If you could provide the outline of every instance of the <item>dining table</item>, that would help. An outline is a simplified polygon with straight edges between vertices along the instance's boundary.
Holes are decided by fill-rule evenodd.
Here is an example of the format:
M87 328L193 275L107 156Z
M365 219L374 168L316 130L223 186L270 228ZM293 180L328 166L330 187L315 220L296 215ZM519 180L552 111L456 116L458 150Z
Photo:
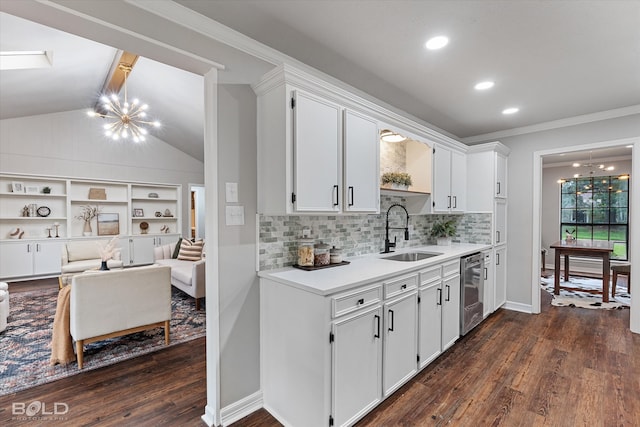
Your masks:
M569 281L569 275L570 269L569 256L596 258L602 259L603 302L609 302L610 264L610 257L613 250L613 242L609 241L599 240L572 239L574 240L561 240L551 245L550 248L555 250L554 291L555 296L560 294L560 265L561 257L564 256L564 282Z

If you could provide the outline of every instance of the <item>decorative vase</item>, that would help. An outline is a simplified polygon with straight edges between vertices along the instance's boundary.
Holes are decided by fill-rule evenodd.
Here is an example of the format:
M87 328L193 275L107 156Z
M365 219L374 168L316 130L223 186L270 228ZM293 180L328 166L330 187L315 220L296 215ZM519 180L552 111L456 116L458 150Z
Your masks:
M84 236L91 236L92 234L92 230L90 220L85 220L84 224L83 233Z
M405 191L408 190L408 185L404 184L392 183L391 186L391 188L397 190L401 190Z
M451 245L451 241L452 241L451 237L437 237L437 245L440 246L447 246Z
M110 270L107 265L107 261L103 260L101 263L101 266L99 270Z

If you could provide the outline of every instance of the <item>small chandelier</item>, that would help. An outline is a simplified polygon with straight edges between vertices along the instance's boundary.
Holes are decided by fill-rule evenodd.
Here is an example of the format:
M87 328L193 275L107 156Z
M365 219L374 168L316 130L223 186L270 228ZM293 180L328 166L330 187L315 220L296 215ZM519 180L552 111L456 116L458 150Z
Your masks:
M589 176L594 176L598 170L601 173L613 171L616 168L613 166L607 166L604 164L594 164L592 160L592 151L590 151L589 158L589 163L584 163L576 162L572 164L572 167L579 168L583 167L588 169ZM575 178L579 178L584 175L577 173L572 176Z
M99 112L91 109L87 114L91 117L99 117L107 119L109 121L103 126L105 135L113 140L126 139L130 138L135 142L142 142L146 140L147 131L146 126L160 127L160 122L156 121L150 121L147 117L146 111L149 105L141 103L137 98L130 103L128 102L127 83L127 79L128 75L131 71L132 67L121 63L118 67L124 74L124 101L121 103L117 94L113 93L109 96L105 95L101 96L99 108L105 112Z
M386 129L385 129L381 131L381 140L392 143L405 141L407 138L390 130Z

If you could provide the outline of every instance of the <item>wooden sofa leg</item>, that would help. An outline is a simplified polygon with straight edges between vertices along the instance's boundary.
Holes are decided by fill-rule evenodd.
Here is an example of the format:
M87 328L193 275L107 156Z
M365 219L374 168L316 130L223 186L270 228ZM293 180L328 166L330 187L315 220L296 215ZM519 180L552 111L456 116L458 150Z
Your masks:
M76 341L76 353L78 365L78 368L81 369L83 368L83 340L80 340Z
M164 328L165 336L165 344L168 345L170 344L170 321L166 319Z
M200 310L200 300L199 298L195 298L195 306L196 310Z

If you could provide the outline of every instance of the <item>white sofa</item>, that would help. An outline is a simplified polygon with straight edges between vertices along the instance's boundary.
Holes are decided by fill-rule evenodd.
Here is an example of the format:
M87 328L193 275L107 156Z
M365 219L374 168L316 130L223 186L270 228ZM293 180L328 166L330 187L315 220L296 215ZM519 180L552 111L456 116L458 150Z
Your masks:
M61 266L60 287L71 284L71 278L75 275L91 269L98 269L101 264L101 255L100 250L106 246L109 242L108 240L83 240L79 241L71 241L63 245L61 256ZM107 265L110 269L123 267L123 262L120 258L120 252L118 251L113 259L107 261Z
M8 284L5 282L0 282L0 333L6 329L8 322L8 318L10 310L9 299L9 295Z
M83 345L89 343L158 327L164 327L165 343L169 344L171 309L170 267L154 265L117 270L90 272L73 276L70 295L70 334L76 342L76 353L79 369L83 367Z
M171 269L171 284L181 290L195 299L196 310L200 310L200 298L205 297L205 258L195 261L179 260L172 257L177 244L168 244L154 248L154 253L155 263L159 265L169 266Z

